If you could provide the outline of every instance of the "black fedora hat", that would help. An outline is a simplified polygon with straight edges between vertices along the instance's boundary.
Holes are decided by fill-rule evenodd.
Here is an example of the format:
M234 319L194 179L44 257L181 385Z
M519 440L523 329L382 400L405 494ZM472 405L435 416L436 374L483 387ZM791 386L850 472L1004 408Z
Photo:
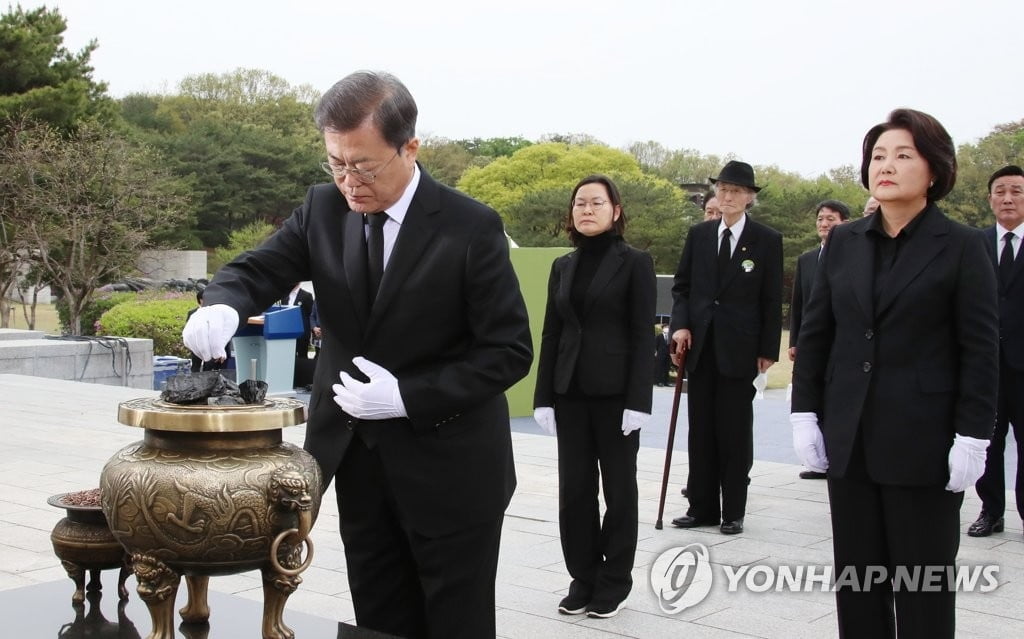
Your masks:
M756 192L760 191L762 187L755 185L754 172L752 166L744 162L733 160L728 162L723 168L717 178L708 177L712 184L716 184L721 181L749 188Z

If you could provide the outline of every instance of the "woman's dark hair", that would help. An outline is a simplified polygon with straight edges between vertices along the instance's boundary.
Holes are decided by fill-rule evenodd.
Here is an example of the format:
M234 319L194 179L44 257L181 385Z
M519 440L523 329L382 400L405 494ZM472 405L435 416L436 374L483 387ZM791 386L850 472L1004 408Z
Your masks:
M359 71L347 76L332 86L321 98L315 109L314 120L320 132L327 130L346 132L358 128L370 117L384 139L393 147L400 150L404 144L414 137L418 111L415 101L403 83L394 76L385 72Z
M875 145L882 133L891 130L905 130L910 133L918 151L927 162L934 178L934 183L927 189L927 198L930 202L940 200L948 194L955 185L957 170L956 150L951 137L942 125L931 115L915 110L902 108L894 110L890 113L887 121L871 128L864 138L862 150L861 180L864 187L869 189L869 166Z
M608 194L609 200L613 207L620 207L620 214L617 220L613 220L611 232L620 235L624 235L626 224L626 218L625 211L621 204L621 197L617 187L609 177L598 174L593 174L582 179L573 189L569 202L565 228L574 247L578 244L583 235L576 230L573 221L573 208L577 193L581 187L587 184L598 183L604 185Z

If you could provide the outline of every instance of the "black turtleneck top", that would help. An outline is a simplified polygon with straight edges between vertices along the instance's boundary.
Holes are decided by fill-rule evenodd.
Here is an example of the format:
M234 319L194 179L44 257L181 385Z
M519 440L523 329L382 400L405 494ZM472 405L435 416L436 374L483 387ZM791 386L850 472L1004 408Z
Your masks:
M607 252L615 243L623 241L623 237L614 231L610 230L596 236L581 236L578 242L579 257L570 294L570 301L573 309L582 324L584 320L583 312L585 296L602 259Z

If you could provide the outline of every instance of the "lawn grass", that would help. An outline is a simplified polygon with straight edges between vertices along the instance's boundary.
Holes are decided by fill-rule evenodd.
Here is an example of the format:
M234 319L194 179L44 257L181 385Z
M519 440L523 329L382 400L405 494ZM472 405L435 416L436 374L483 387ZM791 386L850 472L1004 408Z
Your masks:
M47 334L60 334L60 324L57 312L54 304L37 304L36 309L36 321L34 330L42 331ZM20 329L24 330L29 328L25 318L21 304L17 302L11 302L14 312L8 327L14 329Z
M788 353L789 339L789 330L784 330L782 334L779 359L768 371L768 381L767 388L772 389L785 389L791 382L793 363L789 359Z

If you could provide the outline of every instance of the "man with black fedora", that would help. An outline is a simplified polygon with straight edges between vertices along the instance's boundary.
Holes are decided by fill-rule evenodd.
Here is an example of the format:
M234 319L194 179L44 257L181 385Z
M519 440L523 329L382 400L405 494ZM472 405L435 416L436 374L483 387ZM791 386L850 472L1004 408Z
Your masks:
M689 429L688 440L689 472L687 513L671 522L678 527L719 526L723 534L737 534L743 530L749 472L753 459L753 380L776 362L780 350L783 254L781 233L751 219L746 211L754 205L758 190L751 164L731 160L712 181L722 218L697 224L689 229L673 285L674 302L670 327L677 351L688 349L685 364L687 373Z

